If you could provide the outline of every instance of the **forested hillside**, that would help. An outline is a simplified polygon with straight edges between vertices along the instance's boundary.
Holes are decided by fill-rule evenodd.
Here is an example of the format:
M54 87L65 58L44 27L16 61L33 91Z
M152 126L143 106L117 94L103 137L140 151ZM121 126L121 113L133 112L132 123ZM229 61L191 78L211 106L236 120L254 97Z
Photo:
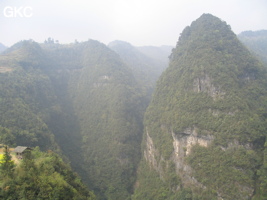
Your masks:
M79 121L81 133L83 140L83 149L85 164L86 173L88 174L91 186L102 199L125 199L129 198L132 191L135 178L135 173L140 155L140 146L142 135L142 117L145 107L142 94L129 68L120 60L119 56L102 44L93 41L84 45L84 54L82 60L84 68L80 71L76 71L72 76L69 83L69 89L75 112Z
M0 108L1 112L0 119L1 143L9 145L15 145L40 146L41 149L50 149L58 151L59 149L54 140L54 137L44 121L56 103L56 97L49 77L42 72L41 69L44 65L45 55L44 53L38 44L31 42L22 42L13 47L15 49L7 54L1 55L0 60L0 64L2 68L0 75ZM18 48L15 46L22 46Z
M62 160L59 156L51 151L45 153L40 151L37 146L33 151L29 151L25 153L22 160L16 160L16 162L12 159L10 149L5 145L4 150L3 159L0 159L0 198L5 200L25 199L30 200L45 199L50 200L54 199L75 200L91 200L96 199L93 193L88 190L86 186L81 183L81 181L76 174L72 172L71 168L66 164Z
M115 52L119 54L123 61L129 66L132 71L135 78L140 86L140 87L147 97L149 97L148 101L149 101L157 80L161 74L168 65L168 57L171 53L171 47L135 47L130 44L126 42L120 41L114 41L109 43L108 47L115 51Z
M267 66L267 30L263 30L259 31L245 31L239 34L238 37L244 45L246 45L249 50L261 60L263 61L266 66Z
M203 14L200 18L184 29L175 48L170 57L170 65L160 77L151 102L145 114L144 125L144 135L142 149L143 157L139 167L135 193L132 199L223 199L227 200L266 199L266 165L267 103L267 74L266 69L239 41L229 26L218 18L208 14Z
M5 51L0 57L0 64L1 68L0 75L0 96L1 111L0 124L0 143L7 144L13 146L19 145L33 147L38 146L43 150L51 149L61 154L65 161L69 162L74 170L79 173L85 183L92 189L99 199L129 199L132 193L136 177L136 171L141 155L140 151L143 129L143 115L148 104L151 93L145 92L148 87L151 91L159 73L155 75L153 66L146 66L144 61L138 61L142 68L138 66L134 69L136 63L129 64L122 60L120 56L103 44L92 40L86 42L64 45L55 43L50 38L45 44L39 44L31 40L19 42ZM145 68L151 69L151 81L147 85L134 75L141 74L138 70L150 71ZM149 58L150 63L154 62Z
M258 58L265 62L266 52L264 48L265 32L244 32L238 37L250 48L249 52L225 22L209 14L204 14L184 30L170 56L171 47L135 47L126 42L114 41L107 46L97 41L91 40L62 45L50 38L41 44L31 40L18 42L0 54L0 143L11 147L26 146L34 148L33 152L15 164L7 159L4 165L1 163L0 195L5 199L62 199L139 200L143 199L150 200L171 199L204 200L211 199L222 200L267 199L267 78L267 69Z

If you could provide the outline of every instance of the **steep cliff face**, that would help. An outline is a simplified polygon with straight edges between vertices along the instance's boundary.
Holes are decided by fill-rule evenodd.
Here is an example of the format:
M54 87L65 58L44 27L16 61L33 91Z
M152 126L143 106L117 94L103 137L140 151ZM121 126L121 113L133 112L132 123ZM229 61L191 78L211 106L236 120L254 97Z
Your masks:
M178 166L177 165L178 170L180 167L179 163L182 163L184 157L190 154L192 146L196 145L197 144L201 146L206 147L211 143L214 137L213 135L199 136L198 135L197 129L195 127L193 128L188 128L184 130L184 132L178 134L173 132L171 133L173 138L173 141L174 153Z
M152 192L151 198L163 198L164 194L170 199L249 199L253 196L257 196L257 186L258 178L256 174L262 163L262 151L267 131L266 120L266 113L267 85L266 70L260 62L253 57L247 49L242 45L226 23L211 15L204 14L183 31L176 46L170 58L170 65L160 78L152 100L146 112L145 119L146 130L143 145L144 158L141 165L139 174L149 174L145 165L150 165L149 169L157 173L158 180L155 173L148 178L162 182L153 184L145 189L151 192L161 185L161 189L157 192ZM146 197L150 195L140 189L147 180L139 176L138 181L139 185L136 189L136 197Z
M201 187L204 187L196 181L196 180L193 176L191 167L186 163L185 159L190 153L193 146L197 144L204 147L208 147L214 139L214 135L198 136L197 127L192 128L186 128L183 132L179 133L174 133L172 130L171 133L173 141L173 152L171 157L168 163L156 148L152 139L146 130L146 142L144 152L144 157L147 163L155 170L159 173L161 179L164 180L164 173L165 175L164 169L169 162L173 162L175 164L176 172L180 176L182 177L183 182L187 185L192 185L196 184Z
M156 158L159 154L159 153L155 148L155 146L152 139L149 135L147 131L146 136L146 147L144 151L144 157L149 164L155 169L159 172L158 165Z
M197 93L203 92L206 93L214 99L212 100L222 99L224 97L225 93L219 88L221 87L215 87L212 83L211 78L206 74L202 77L198 77L193 80L193 91Z

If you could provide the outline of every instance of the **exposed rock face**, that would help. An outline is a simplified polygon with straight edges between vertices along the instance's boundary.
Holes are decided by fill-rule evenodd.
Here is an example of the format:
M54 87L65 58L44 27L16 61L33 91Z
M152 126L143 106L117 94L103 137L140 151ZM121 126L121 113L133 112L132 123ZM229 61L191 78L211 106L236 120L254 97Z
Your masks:
M207 147L212 141L214 138L215 137L211 135L203 136L198 136L197 129L198 128L194 127L192 128L186 128L183 133L179 133L177 134L173 132L172 132L174 151L177 158L183 157L189 154L193 145L199 144L201 146Z
M140 188L152 180L158 183L149 187L145 193L141 192L143 199L160 199L164 190L155 191L163 185L166 191L173 191L166 199L184 199L185 193L200 199L219 199L229 200L236 199L241 200L259 196L259 178L257 174L262 163L262 151L266 134L266 99L267 93L266 70L263 65L258 62L238 40L227 24L219 19L208 14L204 14L183 31L176 46L170 57L170 64L160 78L145 116L145 124L148 131L146 141L145 158L149 167L160 173L147 173L148 168L144 166L140 178ZM151 190L156 192L150 196ZM159 176L164 178L159 181ZM156 194L158 198L154 198Z
M220 88L216 87L212 84L212 81L210 77L206 74L205 75L205 76L199 78L195 78L193 82L193 88L194 92L198 92L196 93L203 92L207 93L214 99L212 100L221 99L224 97L225 93Z
M158 168L157 163L156 156L157 152L153 143L153 141L151 137L149 135L148 131L146 131L146 149L144 151L144 156L146 160L150 165L151 166L158 171L157 168Z
M213 140L214 136L210 135L200 136L199 137L196 126L192 128L187 128L181 133L174 133L172 130L171 133L173 140L173 147L174 149L172 159L169 161L174 162L176 167L176 171L177 175L180 175L183 180L184 184L194 185L202 188L206 187L199 183L192 175L192 170L190 166L185 163L185 157L190 154L192 147L197 144L201 146L207 147ZM159 153L154 144L152 139L146 130L146 148L144 151L144 157L151 167L155 170L160 174L161 179L164 179L164 171L160 161L165 161L163 157Z
M213 140L215 138L211 135L201 136L198 135L197 129L198 128L195 127L191 128L187 128L181 133L174 133L172 130L173 143L174 151L173 156L173 160L175 164L176 168L176 172L180 175L184 183L184 184L188 184L193 185L204 188L204 186L197 181L191 174L192 170L190 166L185 163L185 157L190 154L191 150L192 147L197 144L201 146L207 147Z
M146 149L144 151L144 157L151 167L159 173L161 179L163 180L164 178L164 173L163 166L159 163L161 163L160 161L164 161L163 157L161 156L158 151L155 147L153 141L148 132L147 130L146 132L147 137L146 142ZM157 158L159 158L159 155L160 157L159 161L158 163Z

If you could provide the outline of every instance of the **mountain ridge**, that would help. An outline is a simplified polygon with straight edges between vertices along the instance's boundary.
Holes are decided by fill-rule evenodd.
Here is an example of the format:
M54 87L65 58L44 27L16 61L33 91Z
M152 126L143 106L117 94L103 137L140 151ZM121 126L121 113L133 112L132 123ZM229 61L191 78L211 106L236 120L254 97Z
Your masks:
M242 43L256 56L267 66L267 47L266 49L267 43L267 30L261 30L259 31L246 31L242 32L238 35L239 41L240 39Z
M0 73L2 83L0 88L1 94L0 102L2 115L0 121L2 127L0 140L11 145L39 146L43 150L53 149L59 153L66 161L71 163L72 168L81 176L83 181L91 188L100 199L128 199L133 192L133 188L137 166L140 158L140 147L142 135L142 123L144 110L150 97L142 92L141 84L137 82L131 69L127 63L123 61L119 55L102 43L92 40L86 42L67 45L62 45L55 43L49 43L39 44L31 40L19 42L8 49L0 58L0 66L8 66L11 70Z
M52 42L37 43L32 40L22 41L12 46L0 55L0 143L12 145L38 146L45 151L51 149L56 152L78 172L82 179L100 200L113 199L186 199L197 200L216 199L220 200L245 199L266 199L267 171L266 113L267 103L267 75L266 68L240 42L227 23L209 14L204 14L184 29L174 49L170 47L136 47L127 42L119 41L111 42L108 46L94 40L64 45ZM167 52L172 52L169 57Z
M155 86L156 81L162 72L167 66L168 62L164 59L164 55L165 55L167 60L167 53L165 54L161 57L154 56L153 53L149 53L149 51L145 49L141 50L140 47L134 47L129 43L122 41L114 41L109 43L108 47L115 51L121 58L131 69L135 78L139 84L145 94L150 97ZM159 51L161 47L153 47L154 51ZM169 50L169 55L171 52ZM165 51L168 52L168 50Z
M170 65L159 78L156 89L150 104L146 111L144 123L145 127L142 147L143 157L140 166L138 178L138 185L133 199L158 199L162 198L175 199L242 199L259 198L259 188L254 187L255 183L264 179L254 176L259 168L265 166L259 151L263 150L267 131L265 114L266 106L265 100L267 96L267 72L261 63L253 57L250 53L239 41L228 25L220 19L209 14L204 14L184 29L170 58Z

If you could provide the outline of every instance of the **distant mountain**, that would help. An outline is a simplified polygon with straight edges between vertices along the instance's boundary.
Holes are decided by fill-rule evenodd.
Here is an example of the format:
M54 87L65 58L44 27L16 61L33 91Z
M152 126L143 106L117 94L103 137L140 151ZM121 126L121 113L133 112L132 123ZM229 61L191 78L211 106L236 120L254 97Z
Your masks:
M267 171L266 165L267 161L267 122L267 106L266 102L267 96L267 70L240 42L227 24L218 18L208 14L203 14L200 18L184 29L175 48L172 52L169 66L159 78L153 97L145 114L144 126L144 136L142 148L143 157L139 167L135 193L132 198L137 200L142 199L222 199L227 200L266 199Z
M160 47L134 47L129 43L122 41L113 41L107 46L120 55L124 62L131 68L136 79L145 89L149 93L151 93L153 89L158 78L161 74L168 64L168 57L172 50L168 51L168 48Z
M151 58L162 62L168 65L169 61L169 57L171 53L174 46L170 46L165 45L157 47L155 46L143 46L137 47L139 51Z
M1 43L0 44L0 53L7 49L7 47Z
M267 30L262 30L260 31L245 31L239 34L238 37L241 41L241 42L245 44L251 52L264 62L267 67Z

